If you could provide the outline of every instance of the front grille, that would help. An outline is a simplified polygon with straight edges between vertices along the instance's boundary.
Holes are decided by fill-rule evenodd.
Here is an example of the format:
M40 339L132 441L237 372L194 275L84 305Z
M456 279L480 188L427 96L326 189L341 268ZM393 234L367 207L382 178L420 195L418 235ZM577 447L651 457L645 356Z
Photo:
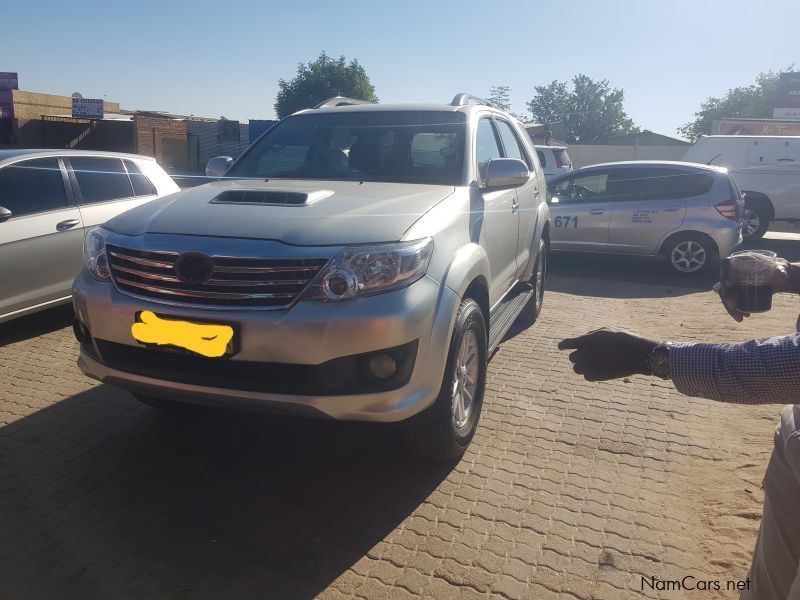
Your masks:
M174 252L137 250L108 244L107 249L113 281L121 292L171 304L184 304L219 307L244 307L281 308L290 305L306 287L319 270L327 263L327 259L275 259L211 256L213 271L210 279L200 284L186 283L177 276L174 265L180 253Z

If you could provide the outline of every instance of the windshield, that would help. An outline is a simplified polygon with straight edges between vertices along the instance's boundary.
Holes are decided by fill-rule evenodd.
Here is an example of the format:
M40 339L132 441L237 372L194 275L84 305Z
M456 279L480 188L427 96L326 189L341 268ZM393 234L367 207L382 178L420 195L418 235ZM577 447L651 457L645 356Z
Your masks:
M388 111L384 112L353 112L306 114L289 117L277 125L256 142L228 172L226 177L245 178L339 179L348 180L458 185L463 178L463 159L466 124L464 114L457 112Z

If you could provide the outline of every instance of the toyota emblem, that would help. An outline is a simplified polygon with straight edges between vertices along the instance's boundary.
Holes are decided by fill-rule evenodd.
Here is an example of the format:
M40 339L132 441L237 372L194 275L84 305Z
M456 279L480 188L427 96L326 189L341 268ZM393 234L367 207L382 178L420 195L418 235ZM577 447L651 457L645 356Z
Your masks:
M174 265L175 272L180 280L185 283L197 285L202 284L209 280L212 276L214 267L211 259L208 255L197 252L187 252L179 255Z

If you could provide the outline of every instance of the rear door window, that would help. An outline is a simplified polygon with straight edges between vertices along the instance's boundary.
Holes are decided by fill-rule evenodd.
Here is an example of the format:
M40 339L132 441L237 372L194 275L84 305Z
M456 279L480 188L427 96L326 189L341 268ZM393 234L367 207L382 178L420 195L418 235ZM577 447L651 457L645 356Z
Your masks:
M679 199L703 194L709 191L713 185L713 178L710 174L688 172L680 169L635 167L615 171L610 177L607 188L608 193L614 196L615 200Z
M0 205L6 208L12 212L12 217L16 217L67 208L68 204L64 186L64 182L58 159L54 158L42 158L18 162L0 169Z
M141 196L156 195L157 191L152 183L141 171L135 163L129 160L123 160L124 164L128 174L133 190L135 196Z
M75 174L80 190L83 204L91 204L128 198L134 195L130 180L121 160L116 158L88 157L71 157L69 161Z

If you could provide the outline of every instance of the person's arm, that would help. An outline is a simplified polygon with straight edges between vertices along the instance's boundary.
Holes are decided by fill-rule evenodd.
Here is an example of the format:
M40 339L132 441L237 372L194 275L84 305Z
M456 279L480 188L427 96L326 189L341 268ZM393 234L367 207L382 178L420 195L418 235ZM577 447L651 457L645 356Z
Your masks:
M679 391L686 395L703 397L726 402L754 404L771 403L795 403L800 401L800 333L790 335L730 344L676 343L670 345L669 358L671 378Z
M795 403L800 401L800 332L791 335L731 344L669 343L669 375L678 390L687 395L704 397L725 402L751 403ZM601 381L619 378L635 374L652 375L651 359L660 343L620 330L603 328L578 337L564 340L559 343L559 350L574 349L569 356L574 371L590 381Z

